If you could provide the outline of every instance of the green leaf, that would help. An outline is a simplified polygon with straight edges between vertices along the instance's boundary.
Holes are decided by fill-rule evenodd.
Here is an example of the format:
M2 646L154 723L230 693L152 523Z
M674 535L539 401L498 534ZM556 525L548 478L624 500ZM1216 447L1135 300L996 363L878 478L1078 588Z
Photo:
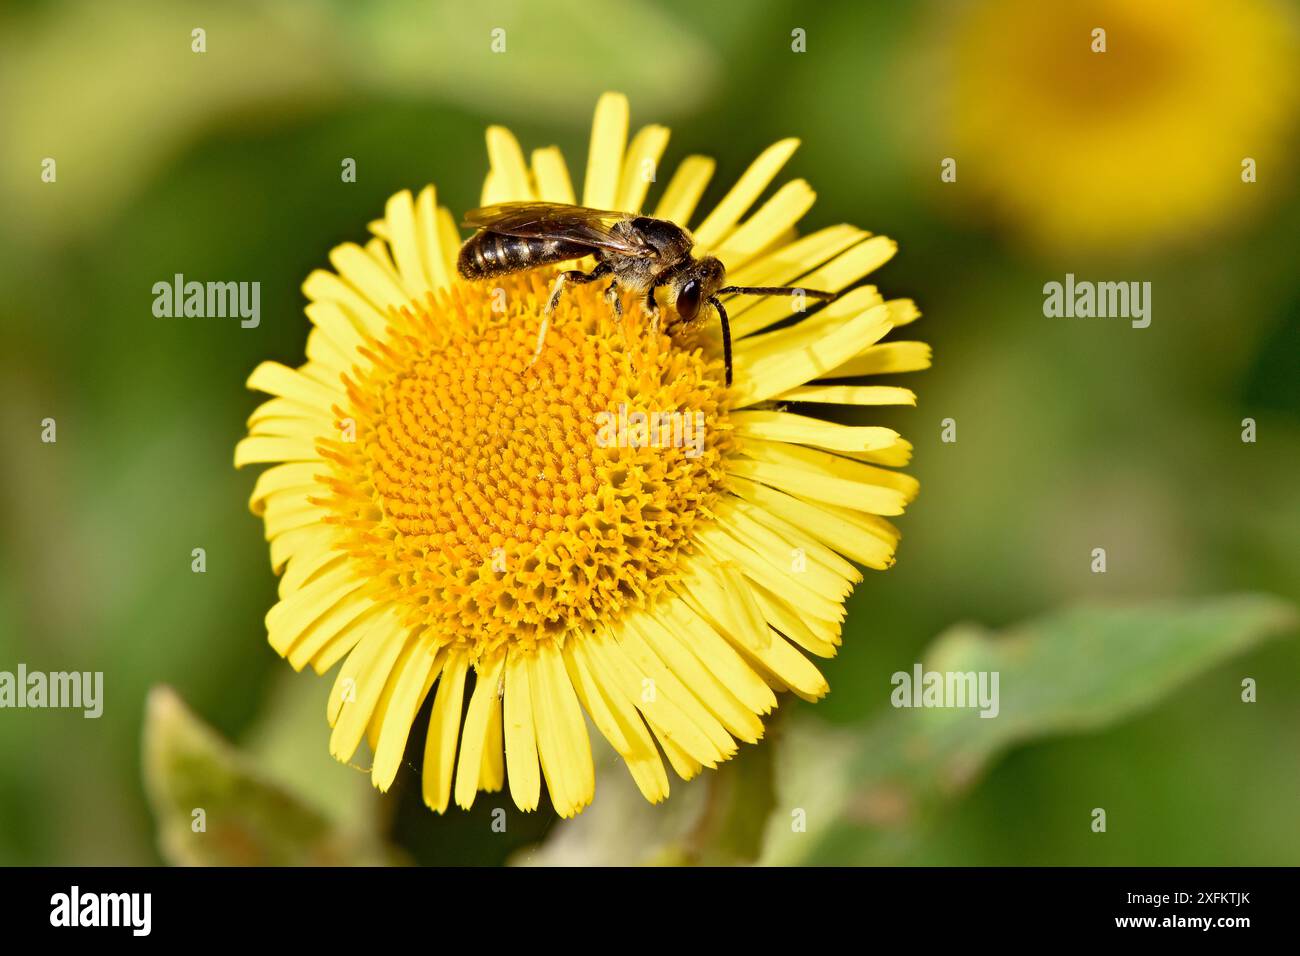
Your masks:
M329 815L270 778L260 765L226 742L199 720L170 688L159 686L151 690L146 707L143 762L145 787L158 824L160 848L165 859L177 865L373 865L398 862L397 854L381 845L371 834L338 824Z
M894 708L862 727L830 729L805 720L792 726L778 761L778 808L769 824L762 862L775 864L895 862L912 844L919 829L938 807L968 789L996 756L1015 744L1037 738L1100 729L1150 707L1186 681L1267 638L1297 627L1295 607L1268 595L1243 595L1125 607L1086 607L1060 612L1015 628L1000 638L972 625L957 626L939 637L922 659L924 671L998 673L998 715L984 719L975 708Z

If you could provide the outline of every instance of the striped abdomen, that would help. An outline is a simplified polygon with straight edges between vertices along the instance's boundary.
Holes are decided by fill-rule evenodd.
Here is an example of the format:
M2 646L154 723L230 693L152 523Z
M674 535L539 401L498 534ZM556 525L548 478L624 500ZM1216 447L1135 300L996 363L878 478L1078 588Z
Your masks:
M465 242L459 253L458 270L462 277L471 280L489 278L571 259L580 258L593 252L590 247L561 239L536 237L518 237L482 230Z

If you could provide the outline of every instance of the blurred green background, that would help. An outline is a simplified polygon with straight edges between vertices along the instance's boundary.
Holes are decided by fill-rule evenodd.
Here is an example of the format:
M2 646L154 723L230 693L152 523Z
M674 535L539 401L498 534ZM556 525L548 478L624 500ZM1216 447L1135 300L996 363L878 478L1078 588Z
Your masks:
M630 95L634 122L671 125L670 162L698 151L720 161L705 209L767 144L790 134L804 141L785 175L806 177L820 194L805 229L846 221L898 239L901 253L873 278L887 296L915 297L925 316L911 333L934 344L935 368L900 382L919 392L919 406L872 416L912 439L922 494L907 516L897 567L868 577L851 600L843 650L825 668L833 693L814 708L788 699L774 741L748 751L725 778L742 807L762 807L774 772L779 791L791 751L825 733L852 749L889 715L890 674L911 668L939 633L964 620L998 630L1081 601L1162 599L1196 617L1195 599L1251 590L1295 601L1300 573L1300 345L1294 5L1261 0L1130 19L1123 3L1098 3L1083 30L1024 17L1024 3L619 3L195 2L156 0L110 5L89 1L0 4L0 382L0 430L0 669L105 671L105 716L89 721L72 711L0 711L0 864L136 864L188 858L162 850L142 778L142 731L149 688L167 683L202 720L243 749L242 760L396 860L495 865L543 839L583 860L613 839L594 816L570 824L510 810L506 835L490 831L491 799L440 818L422 808L415 767L382 799L359 772L327 758L323 678L294 674L266 645L262 617L276 596L260 525L245 509L254 476L232 470L232 450L257 399L242 382L263 358L299 365L308 326L298 285L337 242L360 239L391 193L434 181L453 210L476 205L485 165L484 125L507 123L527 149L558 143L580 176L595 98L609 88ZM1133 705L1104 725L1030 735L930 803L905 839L867 842L853 859L811 850L796 861L992 864L1294 864L1300 861L1300 651L1290 624L1265 628L1284 637L1211 656L1165 688L1139 682ZM1082 278L1153 283L1153 324L1141 331L1120 320L1044 318L1041 286L1070 272ZM180 272L188 278L261 281L262 324L253 330L223 319L154 319L152 285ZM1069 167L1081 141L1109 146L1098 162L1053 188L1007 162L1006 133L1035 170ZM1071 190L1081 219L1112 203L1103 227L1072 243L1068 202L1023 202L1025 187ZM657 810L628 806L621 830L631 843L692 807L690 793ZM1041 696L1068 700L1088 663L1046 670ZM1146 637L1140 620L1092 664L1128 674L1124 651ZM1091 16L1109 27L1112 60L1078 58ZM1106 117L1118 111L1164 137L1146 146L1117 138ZM1211 156L1168 132L1181 124L1213 131ZM595 803L618 804L621 769L605 769ZM982 115L966 93L1012 90ZM1211 61L1195 46L1205 34L1230 38ZM889 813L853 818L889 837ZM1125 214L1169 196L1165 217ZM1107 548L1108 573L1090 573L1092 548ZM1108 808L1108 833L1090 831L1092 808ZM1257 159L1258 182L1241 182L1240 157ZM1244 677L1259 681L1258 703L1240 702ZM43 418L57 419L57 444L39 441ZM957 158L957 182L940 182L942 158ZM192 28L207 30L207 53L190 52ZM342 158L357 159L357 182L340 182ZM191 573L194 547L207 549L207 573ZM506 53L490 52L492 28L506 29ZM1045 109L1072 132L1069 140L1034 113ZM956 419L958 441L940 442L942 419ZM1257 420L1258 442L1240 441L1244 417ZM57 159L57 182L41 182L43 158ZM1097 109L1110 64L1122 72ZM989 43L987 22L1003 24L1002 45ZM805 30L806 52L792 51L793 30Z

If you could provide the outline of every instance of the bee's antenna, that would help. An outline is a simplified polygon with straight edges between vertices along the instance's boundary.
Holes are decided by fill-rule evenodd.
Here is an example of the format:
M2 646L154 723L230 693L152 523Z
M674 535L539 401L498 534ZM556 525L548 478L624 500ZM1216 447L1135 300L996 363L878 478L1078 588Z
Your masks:
M752 287L728 286L718 290L718 294L730 294L734 293L758 295L779 295L792 296L798 294L802 294L827 301L831 301L837 298L838 293L827 292L799 287Z
M725 372L726 386L730 387L732 383L732 354L731 339L728 316L721 302L716 296L712 296L709 300L716 310L720 319L723 341Z

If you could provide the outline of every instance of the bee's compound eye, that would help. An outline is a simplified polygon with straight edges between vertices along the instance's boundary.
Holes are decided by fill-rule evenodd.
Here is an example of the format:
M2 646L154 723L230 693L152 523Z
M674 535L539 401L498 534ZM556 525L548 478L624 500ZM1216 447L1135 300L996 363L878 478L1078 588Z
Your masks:
M699 310L701 302L701 283L697 280L692 279L683 286L678 294L676 301L676 310L682 321L689 322L694 320Z

